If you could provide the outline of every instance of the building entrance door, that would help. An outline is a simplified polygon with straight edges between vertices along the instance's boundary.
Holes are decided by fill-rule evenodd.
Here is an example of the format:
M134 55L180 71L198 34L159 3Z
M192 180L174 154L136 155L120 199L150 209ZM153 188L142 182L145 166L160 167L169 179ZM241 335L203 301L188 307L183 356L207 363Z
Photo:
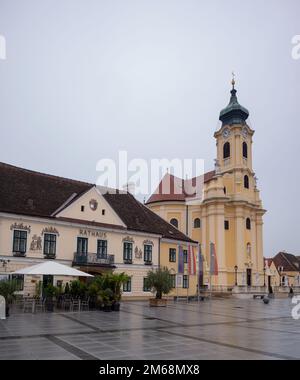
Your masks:
M268 276L268 292L271 293L271 276Z
M247 286L251 287L252 285L252 271L251 269L247 269Z
M43 297L45 292L44 293L45 287L46 289L48 285L53 285L54 280L54 276L50 275L43 275L43 281L42 285L43 291Z

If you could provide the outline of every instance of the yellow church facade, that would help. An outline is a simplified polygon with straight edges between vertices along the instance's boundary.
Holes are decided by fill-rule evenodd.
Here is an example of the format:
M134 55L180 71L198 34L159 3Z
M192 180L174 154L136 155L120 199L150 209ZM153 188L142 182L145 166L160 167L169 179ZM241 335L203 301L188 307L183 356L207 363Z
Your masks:
M215 170L206 174L202 177L203 187L201 191L201 196L186 194L184 190L180 193L175 191L177 186L185 190L187 181L176 177L168 173L163 179L157 190L147 201L147 205L150 209L184 233L194 241L199 242L204 260L204 275L191 279L189 289L190 294L196 294L198 281L200 287L204 286L217 291L226 291L234 289L238 291L247 291L256 290L264 285L263 224L263 217L265 213L257 186L257 180L252 164L252 153L254 132L246 122L249 115L248 110L240 105L237 98L237 93L234 80L229 105L220 114L221 127L214 135L216 142L216 151ZM218 266L218 275L210 276L210 243L215 244ZM176 264L170 262L168 252L161 252L160 263L176 271ZM170 183L170 192L167 194L161 191L164 183ZM197 183L196 178L191 181Z

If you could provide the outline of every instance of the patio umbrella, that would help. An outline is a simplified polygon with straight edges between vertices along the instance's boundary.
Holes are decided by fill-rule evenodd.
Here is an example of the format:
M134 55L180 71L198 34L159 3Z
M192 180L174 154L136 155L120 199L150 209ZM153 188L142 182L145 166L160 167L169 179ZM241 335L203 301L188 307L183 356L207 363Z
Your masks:
M32 275L46 275L61 276L84 277L94 277L94 276L65 265L63 265L53 261L48 261L29 267L24 268L16 271L11 274Z

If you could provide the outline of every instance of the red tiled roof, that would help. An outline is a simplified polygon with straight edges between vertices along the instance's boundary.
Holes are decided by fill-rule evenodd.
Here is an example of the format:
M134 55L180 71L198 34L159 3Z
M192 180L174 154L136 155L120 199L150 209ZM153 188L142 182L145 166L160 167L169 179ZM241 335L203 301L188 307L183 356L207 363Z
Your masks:
M278 270L279 267L283 267L283 271L286 272L299 272L300 270L300 262L298 258L294 255L284 252L279 252L273 259L275 265Z
M77 197L89 190L93 185L82 182L36 172L2 163L0 163L0 211L5 212L35 216L50 216L72 196Z
M0 164L0 212L4 212L25 215L41 217L53 217L54 212L67 202L71 203L76 199L96 185L91 184L59 177L36 172L1 163ZM131 194L117 191L112 194L108 193L103 194L104 197L125 224L128 230L139 231L161 235L165 238L182 241L192 242L192 240L161 218L135 199ZM95 225L112 228L113 226L98 224L92 222L76 219L58 218L73 223L81 223L89 225ZM113 227L118 229L122 226L115 226Z
M191 188L196 186L198 180L201 187L201 183L206 183L210 181L215 175L215 171L211 171L204 174L204 176L196 177L189 179L185 180L174 176L175 175L167 174L164 176L155 192L151 195L147 202L149 204L157 202L174 201L180 201L184 202L185 200L190 199L196 196L196 191ZM202 189L197 189L197 192L200 194Z

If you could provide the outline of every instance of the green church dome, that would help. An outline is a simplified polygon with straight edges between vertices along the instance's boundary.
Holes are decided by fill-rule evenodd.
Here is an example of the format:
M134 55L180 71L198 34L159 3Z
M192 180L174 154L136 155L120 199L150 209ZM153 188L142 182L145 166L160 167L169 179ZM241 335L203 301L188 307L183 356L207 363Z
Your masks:
M220 112L220 115L219 120L222 121L223 125L241 124L245 124L246 121L249 116L249 111L244 107L239 104L237 97L237 92L235 88L234 89L235 82L233 79L232 86L233 84L233 88L231 91L231 96L230 101L227 107Z

